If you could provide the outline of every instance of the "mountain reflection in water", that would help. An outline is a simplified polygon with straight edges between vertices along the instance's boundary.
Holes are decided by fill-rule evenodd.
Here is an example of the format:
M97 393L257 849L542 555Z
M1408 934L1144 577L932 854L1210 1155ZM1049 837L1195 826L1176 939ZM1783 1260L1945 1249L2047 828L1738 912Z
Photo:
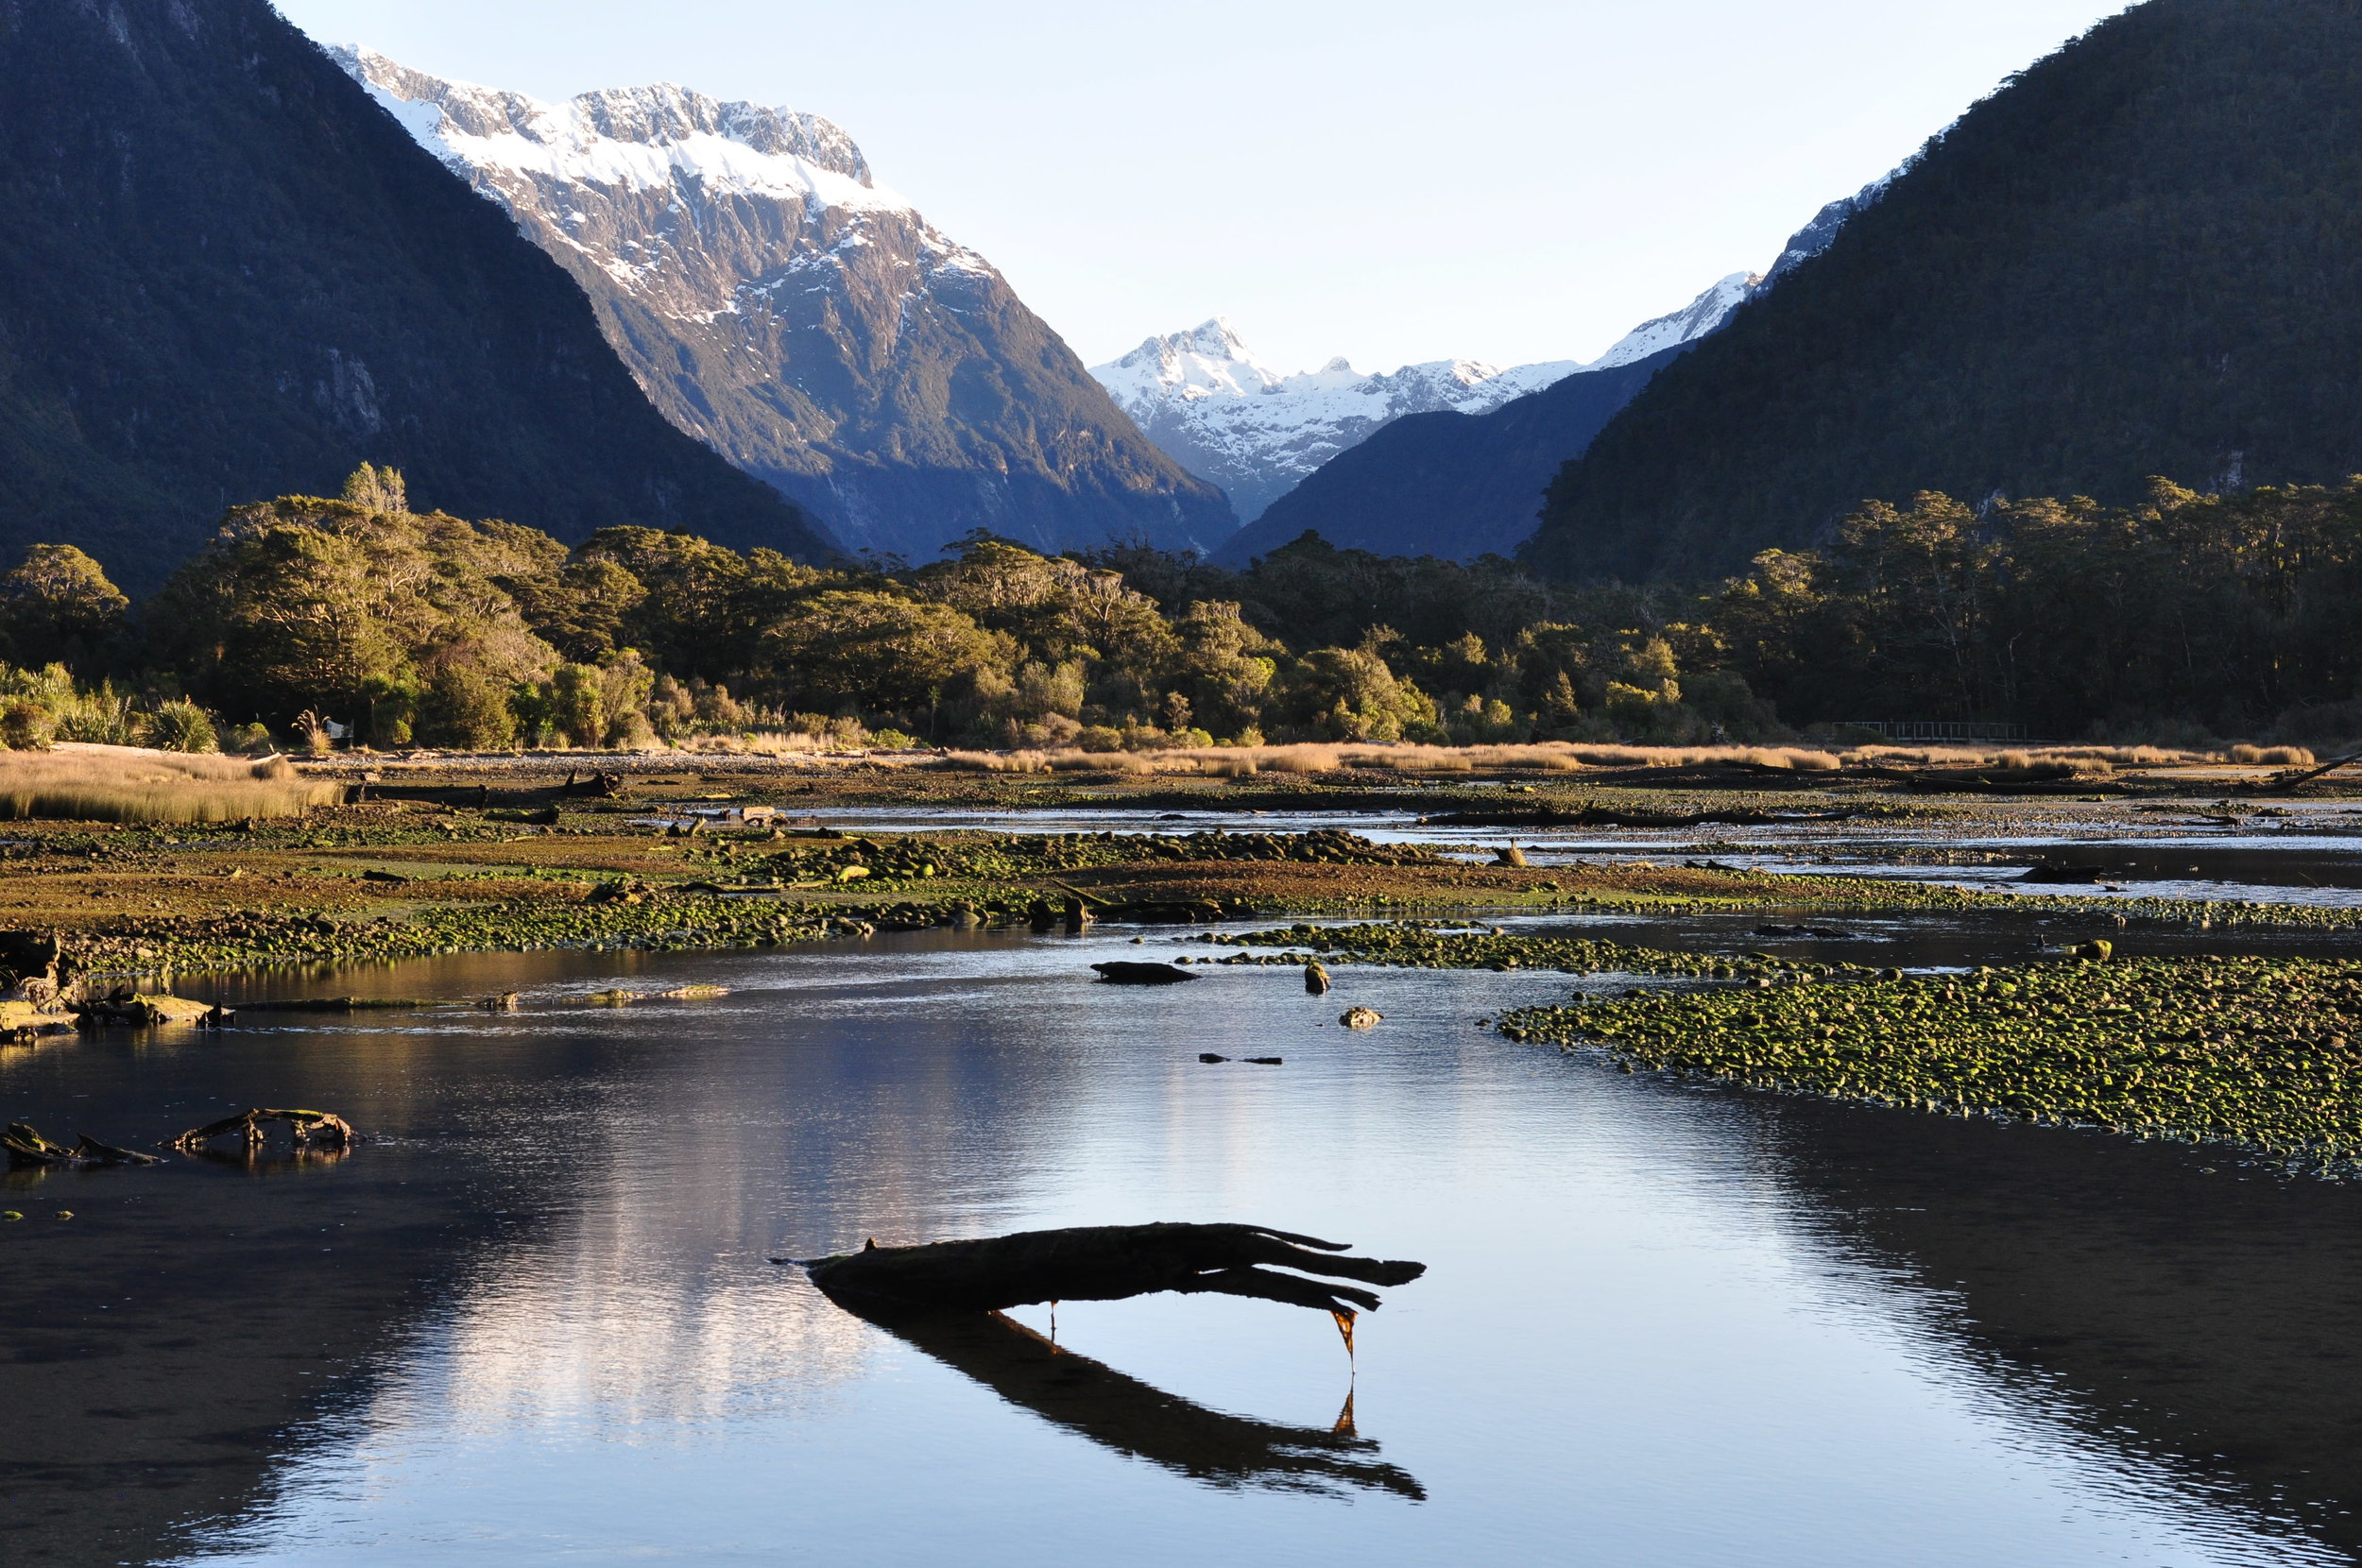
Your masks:
M1207 1560L1610 1562L1624 1568L2323 1564L2362 1553L2347 1509L2362 1491L2362 1369L2341 1345L2362 1289L2362 1192L2277 1184L2195 1150L1690 1089L1500 1040L1472 1021L1566 988L1556 975L1341 970L1339 992L1387 1019L1357 1038L1292 970L1216 967L1197 985L1127 994L1090 983L1087 963L1138 950L1108 930L1077 940L954 932L787 953L473 957L270 981L317 993L462 997L520 988L528 1010L291 1023L203 1036L96 1035L0 1055L0 1112L138 1147L248 1103L334 1108L376 1136L342 1163L249 1170L195 1163L18 1182L0 1203L29 1215L0 1231L0 1397L31 1418L0 1423L0 1559L15 1563L621 1563L663 1549L685 1560L1200 1564ZM1361 1334L1360 1400L1384 1448L1326 1425L1344 1361L1327 1322L1259 1303L1172 1295L1060 1309L1057 1352L1013 1322L887 1332L836 1308L768 1255L820 1256L874 1234L936 1238L1152 1219L1270 1220L1432 1266ZM604 1011L559 1004L638 973L731 986L716 1003ZM1276 1071L1199 1065L1199 1051L1286 1056Z

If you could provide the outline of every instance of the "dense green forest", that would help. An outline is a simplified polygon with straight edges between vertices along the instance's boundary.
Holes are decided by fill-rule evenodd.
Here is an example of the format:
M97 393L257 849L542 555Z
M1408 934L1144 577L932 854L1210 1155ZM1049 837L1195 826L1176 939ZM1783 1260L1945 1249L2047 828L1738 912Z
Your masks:
M1463 564L1336 550L1309 534L1240 572L1141 547L1052 558L980 533L941 562L908 569L821 568L645 527L608 527L572 549L530 527L411 511L399 473L364 466L336 499L292 497L231 509L212 543L137 610L79 550L37 545L0 583L0 734L15 746L63 739L248 745L292 744L332 722L380 746L629 745L771 730L853 741L1102 750L1292 741L1765 741L1848 719L2014 720L2058 739L2193 740L2211 735L2335 741L2362 731L2362 656L2351 608L2362 585L2362 484L2204 497L2159 483L2140 505L2114 509L2084 499L2012 503L1978 512L1940 494L1859 509L1824 553L1764 553L1746 575L1703 588L1555 588L1496 556Z
M2129 506L2158 472L2200 488L2337 482L2362 461L2362 15L2349 0L2148 0L2026 70L1944 131L1818 255L1779 279L1724 329L1665 368L1553 484L1526 559L1554 579L1693 579L1739 571L1762 549L1816 546L1862 498L1939 490L1964 499L2081 494Z

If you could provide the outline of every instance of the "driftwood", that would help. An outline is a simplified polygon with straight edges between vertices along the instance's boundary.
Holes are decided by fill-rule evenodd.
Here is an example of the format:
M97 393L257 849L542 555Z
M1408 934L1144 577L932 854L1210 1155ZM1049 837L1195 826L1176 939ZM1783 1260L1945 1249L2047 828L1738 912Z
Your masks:
M2257 793L2285 793L2340 768L2362 761L2362 753L2355 753L2312 768L2285 774L2263 785L2247 787Z
M68 1003L74 1012L85 1021L121 1023L143 1027L174 1026L218 1026L230 1015L228 1011L210 1004L165 994L138 994L126 987L119 987L109 995Z
M265 1143L265 1123L284 1123L299 1150L320 1148L344 1150L360 1141L358 1133L335 1114L310 1110L254 1108L190 1131L171 1140L168 1147L186 1152L200 1152L213 1139L235 1133L240 1135L245 1148L251 1151Z
M1356 1308L1376 1309L1380 1299L1368 1289L1272 1270L1271 1266L1385 1286L1407 1284L1425 1273L1424 1264L1339 1256L1345 1245L1244 1224L1160 1224L1066 1229L911 1247L879 1248L873 1240L862 1252L802 1261L813 1284L835 1303L864 1315L938 1311L980 1313L1062 1300L1118 1300L1163 1291L1224 1294L1263 1299L1328 1312L1348 1331Z
M2063 863L2044 863L2028 868L2016 880L2038 884L2095 884L2104 882L2110 874L2102 867Z
M1102 982L1127 985L1163 985L1193 980L1202 978L1193 972L1168 963L1126 961L1111 961L1091 964L1091 968L1099 973Z
M82 1135L73 1149L51 1142L27 1124L16 1121L0 1130L0 1149L4 1149L9 1168L76 1168L96 1167L153 1165L162 1163L157 1157L111 1145Z
M998 1313L931 1312L873 1317L879 1326L1040 1418L1119 1454L1142 1459L1209 1485L1342 1494L1357 1490L1387 1492L1418 1501L1427 1495L1416 1479L1399 1467L1378 1460L1378 1445L1354 1431L1350 1395L1335 1427L1293 1426L1226 1414L1193 1403L1070 1351Z

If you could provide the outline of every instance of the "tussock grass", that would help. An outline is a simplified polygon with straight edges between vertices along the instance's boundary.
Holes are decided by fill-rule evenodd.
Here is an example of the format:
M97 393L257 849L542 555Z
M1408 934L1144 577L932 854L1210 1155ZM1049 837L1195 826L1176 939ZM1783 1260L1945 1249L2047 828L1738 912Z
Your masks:
M1840 751L1806 746L1757 745L1657 746L1553 742L1455 746L1339 742L1108 752L1061 748L998 752L965 750L947 754L943 764L959 769L1006 773L1102 772L1235 777L1270 774L1315 775L1354 768L1432 775L1520 771L1560 772L1731 766L1803 774L1838 773L1849 767L1995 769L2062 778L2105 778L2119 769L2217 764L2308 765L2314 757L2302 747L2234 746L2224 753L2140 746L2084 745L1983 747L1869 745Z
M0 818L154 823L214 822L298 815L310 807L334 804L342 798L340 784L301 777L284 758L253 758L160 751L104 744L63 743L46 752L0 752Z

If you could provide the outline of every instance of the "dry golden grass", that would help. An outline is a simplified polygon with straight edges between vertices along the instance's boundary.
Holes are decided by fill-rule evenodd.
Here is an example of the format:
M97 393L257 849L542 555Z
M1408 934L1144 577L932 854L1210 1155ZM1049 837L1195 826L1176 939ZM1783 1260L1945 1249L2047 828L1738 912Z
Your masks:
M342 798L342 785L301 777L284 758L255 758L157 751L111 745L63 743L46 752L0 752L0 818L173 823L212 822L299 815L309 807L335 804Z
M1033 774L1085 771L1234 777L1268 774L1312 775L1357 768L1431 774L1516 771L1571 771L1736 766L1798 773L1837 773L1849 766L1961 769L2002 768L2070 777L2105 777L2118 768L2189 766L2220 763L2302 765L2313 759L2302 748L2237 746L2225 753L2137 746L2076 745L2002 748L1877 745L1837 751L1807 746L1761 745L1653 746L1541 742L1452 747L1412 744L1309 743L1108 753L1071 749L950 752L942 760L956 769Z

